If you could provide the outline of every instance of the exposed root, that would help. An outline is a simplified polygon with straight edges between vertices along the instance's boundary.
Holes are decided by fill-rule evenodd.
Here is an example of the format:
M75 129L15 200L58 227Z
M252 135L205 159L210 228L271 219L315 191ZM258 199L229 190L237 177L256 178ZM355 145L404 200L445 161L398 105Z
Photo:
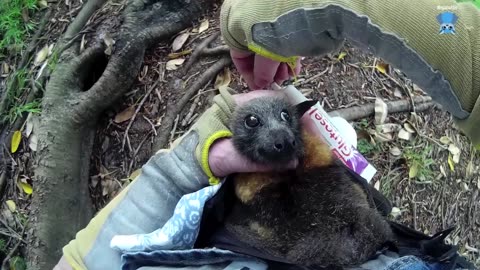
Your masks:
M352 107L333 111L329 112L329 116L339 116L349 121L361 119L374 115L374 103L361 106ZM411 111L412 109L411 100L401 100L399 101L387 102L388 112L391 113L395 113ZM431 101L431 97L425 96L417 96L413 98L413 99L416 104L416 112L424 111L432 107L435 104Z
M197 46L185 65L184 64L183 72L184 76L189 71L191 67L198 59L204 52L208 45L216 39L220 34L220 32L217 32L205 39Z
M174 104L170 102L167 107L167 111L165 117L162 122L162 130L163 130L155 140L154 145L153 151L156 151L166 146L169 138L170 132L175 122L177 115L181 112L184 107L200 88L204 86L208 81L212 79L225 67L231 64L231 57L224 56L214 64L207 69L190 87L185 93L179 101Z

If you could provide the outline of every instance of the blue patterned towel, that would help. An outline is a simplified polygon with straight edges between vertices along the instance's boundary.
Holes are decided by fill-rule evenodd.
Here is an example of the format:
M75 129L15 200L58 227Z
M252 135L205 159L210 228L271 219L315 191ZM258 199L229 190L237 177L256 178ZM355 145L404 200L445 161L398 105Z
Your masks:
M184 195L177 204L172 217L166 223L163 227L149 234L121 235L117 235L112 238L110 245L113 248L123 252L142 252L160 250L180 250L193 249L195 243L199 232L204 205L220 188L222 184L206 187L196 192Z

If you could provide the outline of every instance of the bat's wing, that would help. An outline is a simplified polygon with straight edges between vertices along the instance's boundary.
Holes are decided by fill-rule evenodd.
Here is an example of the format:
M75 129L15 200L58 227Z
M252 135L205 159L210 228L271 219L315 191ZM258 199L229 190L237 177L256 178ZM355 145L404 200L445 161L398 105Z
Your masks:
M458 21L458 16L456 14L452 13L451 23L454 24Z

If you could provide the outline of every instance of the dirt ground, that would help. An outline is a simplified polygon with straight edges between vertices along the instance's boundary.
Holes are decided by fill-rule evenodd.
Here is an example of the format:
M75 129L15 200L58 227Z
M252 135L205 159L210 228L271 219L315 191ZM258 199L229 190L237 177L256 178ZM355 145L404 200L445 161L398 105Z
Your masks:
M480 156L473 149L467 138L456 129L450 115L437 106L415 114L408 112L388 114L385 122L414 128L410 141L398 138L398 132L392 132L389 137L375 135L374 117L352 121L359 138L359 149L379 171L371 182L392 201L395 207L393 219L429 234L454 226L455 230L447 240L459 245L461 253L480 266L480 202L479 198L480 184ZM177 70L166 70L166 64L172 51L172 40L157 45L147 53L139 76L134 86L120 101L104 113L99 122L91 165L90 192L97 210L104 206L122 187L126 186L151 155L155 137L162 132L170 132L170 142L182 135L208 106L217 92L214 88L215 79L206 84L182 110L178 116L172 131L161 128L167 104L175 103L203 71L215 62L218 57L201 57L184 77L181 64ZM337 53L322 57L304 59L301 73L297 78L298 87L312 98L319 98L327 111L373 103L378 97L385 101L410 100L415 96L426 94L414 85L399 71L387 67L386 75L374 67L382 61L347 44ZM10 228L2 237L9 241L22 229L16 225L18 217L9 213L5 200L14 200L20 216L27 217L30 197L22 192L15 183L19 177L32 178L31 162L34 154L24 142L17 153L10 155L14 163L8 168L9 176L2 202L2 219ZM44 39L38 47L52 43L78 11L79 2L71 1L67 8L63 1L59 3ZM218 9L207 15L209 23L208 29L199 34L200 21L186 31L191 34L180 51L194 50L199 43L218 30ZM228 69L231 74L230 87L240 92L249 91L232 65ZM120 12L119 5L115 5L96 14L97 18L91 22L98 22L110 12ZM459 162L449 161L449 145L455 145L460 151ZM126 121L116 121L122 114L128 116ZM146 96L152 86L157 81L157 86ZM215 41L215 46L222 43L220 38ZM343 59L339 60L340 52L345 52ZM190 54L179 57L188 60ZM126 132L132 118L132 124Z

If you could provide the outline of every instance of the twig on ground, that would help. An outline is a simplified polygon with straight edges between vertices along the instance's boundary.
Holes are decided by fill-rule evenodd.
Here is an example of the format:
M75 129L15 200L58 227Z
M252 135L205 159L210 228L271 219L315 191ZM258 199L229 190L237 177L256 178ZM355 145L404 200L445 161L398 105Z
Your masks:
M129 130L133 123L136 117L136 116L141 109L146 100L150 95L150 94L157 86L159 82L159 80L156 80L154 84L149 88L144 96L140 102L132 117L129 122L125 131L124 137L122 141L122 149L124 149L125 144L128 134Z
M220 32L216 32L201 42L195 49L188 60L184 67L183 73L185 76L190 69L194 62L196 62L198 59L203 53L206 47L217 38L220 34Z
M23 241L22 240L24 239L20 239L17 243L10 251L3 261L2 264L2 269L9 269L9 267L7 267L7 265L12 257L20 246L20 245ZM25 230L27 226L25 225L22 230L20 237L23 237Z
M147 133L142 140L134 151L134 152L131 158L130 157L130 162L129 167L127 171L127 175L130 175L133 167L134 161L135 163L135 158L137 155L140 149L148 138L150 137L150 133Z
M294 83L295 86L300 86L304 84L306 84L314 80L328 72L329 68L326 68L325 70L307 79L303 81L299 81L298 83Z
M176 116L173 128L170 133L170 138L169 142L171 143L173 140L177 127L179 120L179 116L181 115L177 114L177 116Z
M359 106L342 109L329 112L329 115L334 116L338 116L342 117L348 121L350 121L365 118L374 115L374 103L370 103L362 106ZM407 100L398 100L400 101L387 102L388 112L391 113L396 113L410 111L411 109L411 102ZM416 104L417 102L417 112L424 111L432 107L435 103L431 102L431 97L425 96L417 96L413 98Z
M155 136L157 136L157 132L156 131L155 126L148 117L144 116L141 116L151 125L152 129L152 133L153 132Z
M184 127L186 126L193 115L196 108L199 100L199 96L197 96L193 101L189 111L185 117L182 121L182 127Z
M189 89L185 91L181 99L175 104L169 104L167 107L167 111L165 117L162 122L162 128L163 132L155 139L154 149L152 150L156 151L164 147L168 141L169 137L169 131L173 127L175 120L177 116L195 93L203 86L208 82L214 78L223 68L229 65L232 61L230 57L224 56L214 64L207 69L190 87Z

